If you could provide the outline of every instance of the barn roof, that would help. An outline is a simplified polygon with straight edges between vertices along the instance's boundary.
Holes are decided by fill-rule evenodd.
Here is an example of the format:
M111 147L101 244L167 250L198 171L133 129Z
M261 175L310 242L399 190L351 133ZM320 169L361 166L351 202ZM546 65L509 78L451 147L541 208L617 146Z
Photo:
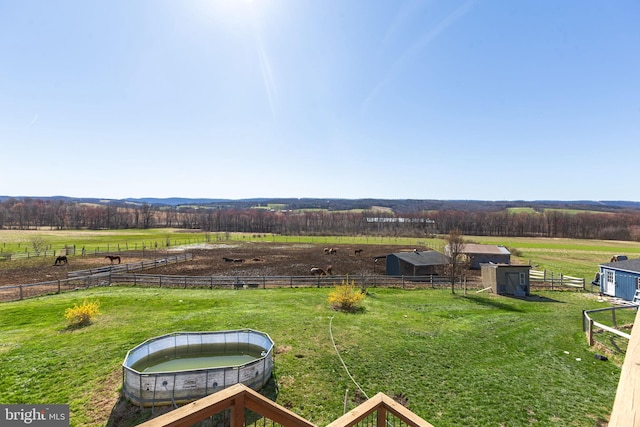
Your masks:
M638 259L632 259L621 261L613 262L609 262L604 264L600 264L600 266L614 269L624 271L636 273L640 273L640 258Z
M469 254L478 254L501 255L510 255L509 249L508 251L504 246L494 245L481 244L466 243L463 247L462 253Z
M410 252L399 252L391 254L404 261L413 265L417 266L421 266L440 265L449 263L449 258L446 256L436 251L414 251Z

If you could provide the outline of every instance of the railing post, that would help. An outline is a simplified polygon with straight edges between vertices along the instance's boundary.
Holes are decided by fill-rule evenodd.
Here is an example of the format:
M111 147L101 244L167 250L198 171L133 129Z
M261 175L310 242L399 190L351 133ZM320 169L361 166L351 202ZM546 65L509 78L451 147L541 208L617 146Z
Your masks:
M245 393L241 393L235 397L233 406L231 410L230 427L244 427L244 419Z
M377 427L385 427L386 425L386 414L387 412L385 407L380 405L377 409L377 414L376 418L377 418L376 423Z
M588 344L588 346L592 346L594 345L593 334L593 320L589 317L587 318L586 329L586 333Z

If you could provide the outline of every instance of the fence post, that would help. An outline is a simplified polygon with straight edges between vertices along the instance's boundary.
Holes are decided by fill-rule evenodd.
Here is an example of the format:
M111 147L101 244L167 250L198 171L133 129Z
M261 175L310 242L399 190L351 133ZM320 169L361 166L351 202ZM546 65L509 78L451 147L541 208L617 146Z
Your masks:
M616 328L617 328L616 315L616 309L614 306L612 310L611 309L612 315L612 319L613 327Z
M590 318L589 317L587 324L587 334L588 346L593 346L594 343L593 338L593 320Z
M551 273L551 290L555 289L554 288L554 276L552 271ZM546 269L545 272L546 274Z
M58 294L62 293L61 292L61 283L59 279L58 280Z
M19 299L22 300L23 298L23 286L21 285L19 285L20 297Z

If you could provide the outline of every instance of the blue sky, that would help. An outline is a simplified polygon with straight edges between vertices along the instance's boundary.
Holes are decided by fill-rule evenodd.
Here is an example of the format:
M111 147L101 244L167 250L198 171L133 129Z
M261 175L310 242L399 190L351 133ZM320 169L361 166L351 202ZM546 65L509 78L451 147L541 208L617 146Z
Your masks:
M282 197L515 200L640 200L640 3L636 0L377 0L128 0L124 1L0 0L0 194L9 196L136 197L193 197L216 198Z

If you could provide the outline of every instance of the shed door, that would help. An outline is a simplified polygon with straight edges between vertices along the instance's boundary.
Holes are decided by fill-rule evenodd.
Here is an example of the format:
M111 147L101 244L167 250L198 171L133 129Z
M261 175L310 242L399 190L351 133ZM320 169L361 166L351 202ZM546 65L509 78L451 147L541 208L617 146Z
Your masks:
M606 295L615 296L615 272L612 270L604 270L604 278L601 277L603 287L602 292Z
M513 294L516 296L526 296L526 283L524 277L524 273L511 272L506 274L507 279L510 285L513 290Z

